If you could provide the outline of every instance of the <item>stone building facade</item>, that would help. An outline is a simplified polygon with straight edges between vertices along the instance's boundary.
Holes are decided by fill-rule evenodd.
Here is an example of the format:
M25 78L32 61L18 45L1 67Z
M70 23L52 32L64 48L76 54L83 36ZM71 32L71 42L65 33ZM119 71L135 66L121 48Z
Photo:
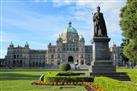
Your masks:
M122 59L121 52L122 54L122 48L121 47L116 45L117 44L113 44L111 48L110 46L111 58L113 61L114 65L118 66L116 67L124 66L125 65L125 61L123 60Z
M51 45L53 44L49 43L47 51L46 49L40 50L35 50L30 48L28 43L26 42L25 46L24 47L20 46L14 47L14 43L13 45L12 41L7 50L7 54L5 58L7 66L8 67L20 67L27 68L40 67L44 67L48 65L58 65L62 63L67 63L71 64L72 67L84 65L89 66L92 60L92 45L85 45L85 40L83 36L79 36L79 35L76 29L72 26L71 22L69 22L68 26L64 32L60 34L56 41L56 45Z

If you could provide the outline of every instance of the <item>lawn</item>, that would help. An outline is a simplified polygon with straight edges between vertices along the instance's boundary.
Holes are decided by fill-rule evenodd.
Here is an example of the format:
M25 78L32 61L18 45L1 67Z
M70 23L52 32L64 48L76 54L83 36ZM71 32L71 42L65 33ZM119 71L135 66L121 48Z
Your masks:
M137 84L137 69L131 69L125 68L127 69L123 68L120 68L122 69L117 69L118 72L127 72L130 77L132 82L136 84Z
M131 78L131 82L127 81L124 82L116 80L106 77L95 77L94 82L95 83L99 86L107 90L108 91L137 91L137 85L136 87L137 81L137 69L130 69L124 68L120 68L116 70L118 71L116 72L127 72L127 73L130 77Z
M56 72L60 70L46 70L30 69L0 69L0 91L87 91L84 87L80 86L68 86L70 87L66 86L41 86L31 85L31 83L35 81L39 78L41 74L44 74L48 72ZM137 69L117 69L118 72L127 72L131 78L132 82L137 83ZM80 71L78 72L82 72L84 71ZM84 72L86 72L85 70Z
M37 78L39 78L41 74L51 71L53 72L56 70L30 70L30 69L28 70L24 69L26 70L22 69L1 69L0 72L0 91L86 91L86 89L84 87L80 86L68 86L70 87L66 86L41 86L31 85L31 83L37 80L39 79Z

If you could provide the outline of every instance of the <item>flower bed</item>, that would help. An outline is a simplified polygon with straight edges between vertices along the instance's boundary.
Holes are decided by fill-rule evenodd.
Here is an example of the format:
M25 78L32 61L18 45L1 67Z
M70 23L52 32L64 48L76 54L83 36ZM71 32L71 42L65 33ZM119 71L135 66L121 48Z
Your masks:
M102 88L98 86L92 82L45 82L41 81L37 81L32 83L34 85L44 85L57 86L71 85L83 86L89 91L93 91L91 90L96 91L107 91Z
M95 91L108 91L98 86L92 82L85 82L84 81L83 86L89 91L92 89Z

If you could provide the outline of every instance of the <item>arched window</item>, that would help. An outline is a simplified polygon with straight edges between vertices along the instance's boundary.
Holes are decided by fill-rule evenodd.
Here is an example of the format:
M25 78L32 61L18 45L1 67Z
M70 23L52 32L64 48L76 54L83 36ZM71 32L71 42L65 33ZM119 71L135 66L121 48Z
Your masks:
M74 60L72 56L69 56L68 59L68 63L73 64L74 62Z

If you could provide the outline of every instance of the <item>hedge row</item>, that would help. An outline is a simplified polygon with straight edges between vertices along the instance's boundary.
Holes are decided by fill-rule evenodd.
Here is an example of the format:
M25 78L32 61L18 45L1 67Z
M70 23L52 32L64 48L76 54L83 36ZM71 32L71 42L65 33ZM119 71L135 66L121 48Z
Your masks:
M44 75L47 76L58 76L56 75L60 72L48 72Z
M84 73L78 73L66 72L62 72L61 74L61 72L56 75L58 76L78 76L86 74Z
M120 81L105 77L95 77L94 82L94 83L103 88L104 88L108 91L137 91L137 87L132 85L127 84L129 83L125 83L121 81Z
M74 76L57 76L53 77L44 77L44 82L93 82L94 78L92 77L88 77Z

